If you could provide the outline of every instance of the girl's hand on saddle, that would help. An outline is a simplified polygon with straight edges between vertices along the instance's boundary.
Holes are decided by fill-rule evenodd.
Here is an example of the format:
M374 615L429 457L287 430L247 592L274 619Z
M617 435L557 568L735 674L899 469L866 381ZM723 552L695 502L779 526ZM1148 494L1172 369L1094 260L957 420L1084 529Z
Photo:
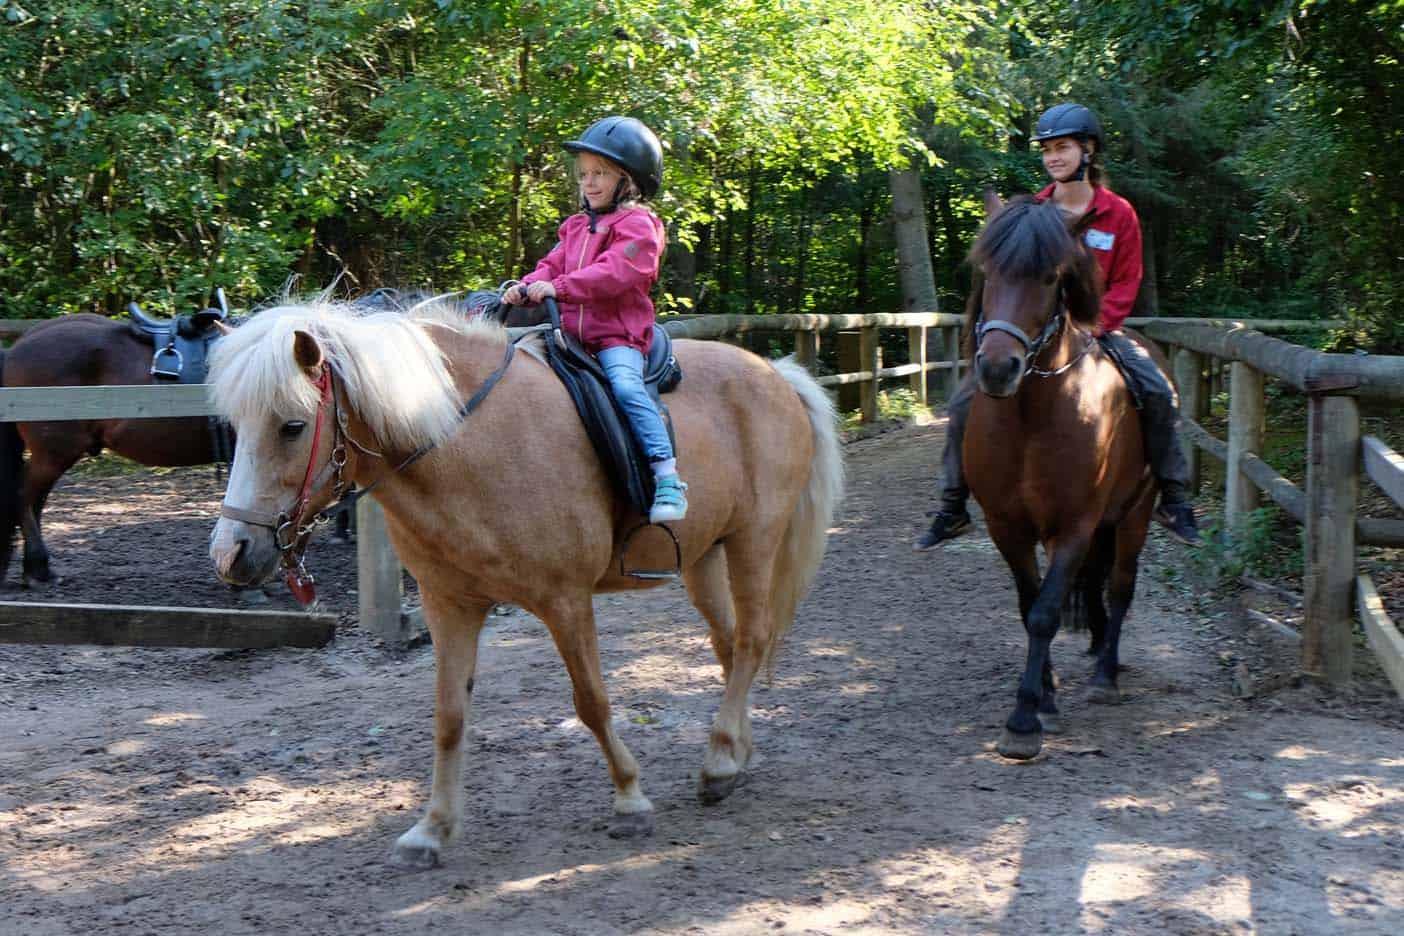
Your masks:
M526 296L529 301L533 303L541 303L546 297L556 297L556 291L553 285L550 281L542 280L530 284L527 288Z
M509 305L521 305L526 301L520 284L514 284L506 289L502 294L501 299L502 302Z

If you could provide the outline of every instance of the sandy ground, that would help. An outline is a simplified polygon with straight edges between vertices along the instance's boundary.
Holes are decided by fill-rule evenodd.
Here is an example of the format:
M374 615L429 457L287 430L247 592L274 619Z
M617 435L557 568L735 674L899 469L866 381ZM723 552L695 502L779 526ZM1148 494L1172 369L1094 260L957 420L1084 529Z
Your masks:
M431 752L432 651L387 652L353 626L354 546L314 545L310 561L344 627L326 650L239 652L0 646L0 934L291 933L308 936L354 933L813 933L1396 934L1404 930L1404 714L1364 654L1355 690L1339 694L1290 681L1292 654L1191 584L1180 549L1153 535L1123 653L1125 703L1107 708L1082 701L1090 671L1079 638L1058 638L1065 730L1030 764L1002 761L992 747L1011 702L1025 647L1008 576L982 529L931 553L912 553L941 443L941 425L902 428L848 445L852 484L818 584L801 612L772 684L753 693L758 752L746 785L720 806L700 805L694 783L721 686L702 623L678 586L598 601L603 658L616 712L659 814L652 839L618 842L604 835L611 790L597 744L574 718L567 678L541 624L520 611L494 617L485 639L470 730L466 827L438 870L410 874L387 865L392 839L411 824L426 794ZM48 527L63 585L41 595L8 589L8 599L230 605L234 599L212 580L203 548L220 491L210 470L66 480L50 501ZM1233 674L1258 673L1258 697L1234 698Z

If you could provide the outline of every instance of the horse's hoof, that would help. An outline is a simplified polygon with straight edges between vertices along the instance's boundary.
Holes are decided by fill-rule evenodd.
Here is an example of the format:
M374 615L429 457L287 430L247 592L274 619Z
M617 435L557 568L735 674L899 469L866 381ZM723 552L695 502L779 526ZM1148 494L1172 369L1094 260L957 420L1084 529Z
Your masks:
M397 843L392 851L391 861L395 866L409 870L428 870L441 865L439 848L417 843L412 845Z
M1089 701L1095 704L1115 705L1122 701L1120 690L1113 684L1094 684L1089 691Z
M654 819L652 810L647 810L642 812L628 813L616 813L609 824L607 833L610 838L617 839L626 839L646 837L652 835L654 828Z
M260 587L252 587L250 588L236 589L234 595L235 599L241 604L259 606L269 604L271 599Z
M738 773L729 776L721 777L709 777L703 774L700 778L698 795L702 803L706 805L713 805L722 801L734 792L744 774Z
M1042 732L1016 733L1006 727L996 747L997 752L1007 758L1015 760L1028 760L1038 755L1042 747Z
M1060 712L1039 712L1038 716L1042 729L1045 734L1059 734L1062 732Z

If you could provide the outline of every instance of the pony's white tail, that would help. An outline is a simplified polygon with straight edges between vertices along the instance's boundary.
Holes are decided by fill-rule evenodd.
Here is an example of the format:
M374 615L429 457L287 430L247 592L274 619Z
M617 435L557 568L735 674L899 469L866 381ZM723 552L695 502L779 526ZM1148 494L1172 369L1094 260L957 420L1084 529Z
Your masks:
M814 436L814 450L810 476L783 537L772 574L770 601L773 623L766 650L767 667L771 670L780 644L791 625L798 605L812 583L824 554L828 530L843 495L845 474L838 428L838 415L827 394L801 365L789 357L771 363L792 386L805 407Z

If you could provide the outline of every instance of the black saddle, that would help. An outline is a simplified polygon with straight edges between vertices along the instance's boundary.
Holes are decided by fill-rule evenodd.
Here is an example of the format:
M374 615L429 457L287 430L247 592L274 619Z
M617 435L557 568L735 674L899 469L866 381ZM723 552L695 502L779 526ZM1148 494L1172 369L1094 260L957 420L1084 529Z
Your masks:
M171 319L156 319L143 312L133 301L128 307L134 334L153 345L155 349L149 374L153 377L185 383L204 383L208 367L208 351L211 344L222 335L215 323L226 322L227 314L221 309L209 308L193 313L183 313Z
M637 511L647 518L654 495L653 473L647 458L631 430L626 416L615 399L604 371L598 360L561 329L558 309L555 301L547 298L546 305L554 329L546 335L547 360L567 389L585 426L588 435L617 492ZM671 337L655 323L651 347L645 363L644 382L659 411L672 439L673 429L670 415L660 396L675 388L682 379L682 371L673 354Z

